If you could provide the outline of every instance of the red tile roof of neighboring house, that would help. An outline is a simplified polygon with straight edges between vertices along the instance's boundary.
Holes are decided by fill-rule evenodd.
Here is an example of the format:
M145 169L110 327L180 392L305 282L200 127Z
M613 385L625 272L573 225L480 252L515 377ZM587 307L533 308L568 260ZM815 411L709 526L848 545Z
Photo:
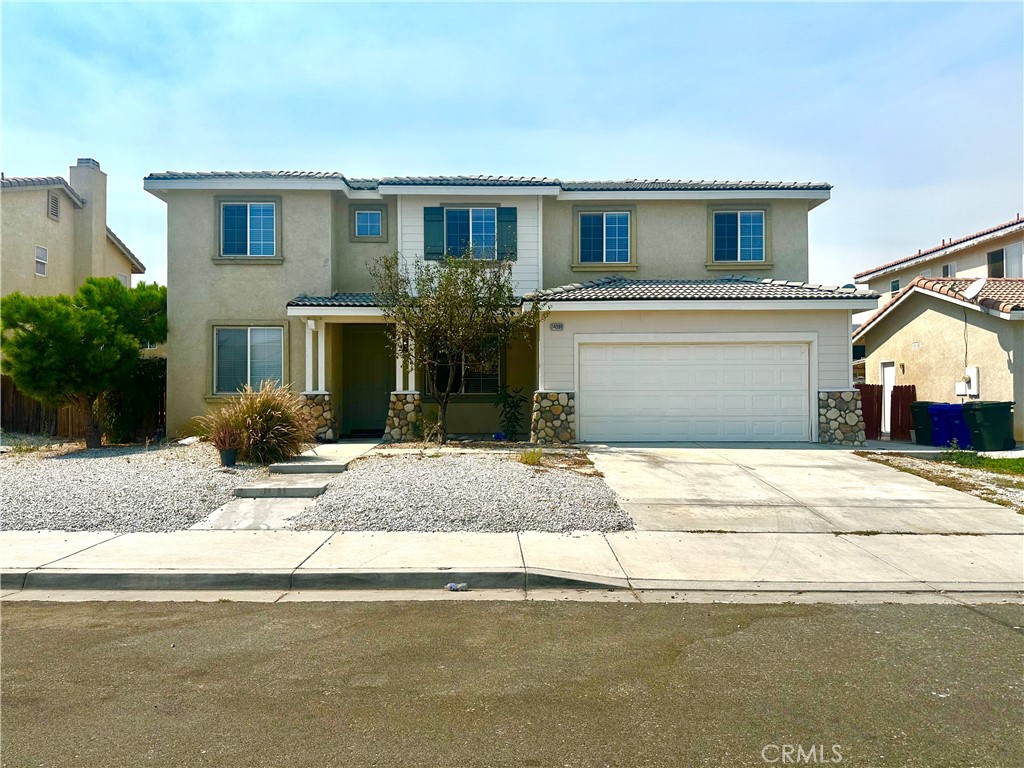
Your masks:
M998 235L1003 231L1015 226L1024 225L1024 220L1019 213L1015 219L958 239L944 240L941 245L935 246L924 250L920 250L915 254L892 261L863 271L853 276L856 281L871 277L890 269L931 255L952 247L965 244L971 241Z
M969 279L916 277L890 300L867 319L854 333L854 337L860 336L872 325L883 316L909 293L914 290L922 291L974 305L980 308L1002 313L1024 311L1024 279L1016 278L975 278ZM984 281L978 293L972 296L967 295L968 289L980 280Z

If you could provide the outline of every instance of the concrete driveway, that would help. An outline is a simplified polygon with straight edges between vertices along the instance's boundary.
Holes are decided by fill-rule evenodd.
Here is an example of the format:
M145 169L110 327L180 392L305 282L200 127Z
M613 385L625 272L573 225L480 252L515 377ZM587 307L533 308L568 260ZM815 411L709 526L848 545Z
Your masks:
M833 533L868 532L923 534L1021 534L1024 530L1024 515L966 494L855 456L848 450L818 445L747 443L703 445L691 443L594 445L587 447L591 458L640 531Z

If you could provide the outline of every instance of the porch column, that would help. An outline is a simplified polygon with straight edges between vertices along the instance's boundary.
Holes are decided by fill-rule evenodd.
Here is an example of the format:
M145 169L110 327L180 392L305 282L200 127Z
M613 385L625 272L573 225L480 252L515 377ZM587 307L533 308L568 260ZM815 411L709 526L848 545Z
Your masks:
M326 340L325 329L327 324L322 320L317 321L317 368L318 392L326 392L326 366L325 362Z
M396 352L396 367L395 371L396 379L395 390L400 392L405 390L404 383L404 358L400 353Z
M307 319L305 330L305 392L312 392L314 383L313 376L313 330L316 323L311 319Z
M408 362L409 366L408 371L408 389L411 391L416 391L416 371L415 348L410 340L409 349L409 357Z

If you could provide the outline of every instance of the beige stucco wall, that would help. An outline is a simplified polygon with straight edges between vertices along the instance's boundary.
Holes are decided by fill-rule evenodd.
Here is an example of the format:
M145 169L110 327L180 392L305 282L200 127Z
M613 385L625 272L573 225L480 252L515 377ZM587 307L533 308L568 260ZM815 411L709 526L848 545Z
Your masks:
M385 196L383 200L372 200L366 201L350 200L340 193L335 193L332 206L335 223L335 235L333 251L333 271L332 290L340 292L371 292L372 282L368 269L380 258L398 252L398 208L396 196ZM350 240L351 221L350 206L365 203L369 209L385 205L387 210L387 240L383 242L360 242Z
M742 274L757 278L781 278L806 281L808 277L808 206L805 200L731 201L726 205L701 201L593 201L593 207L606 210L618 206L635 209L636 269L628 270L622 265L608 265L608 269L573 268L573 230L575 226L574 207L583 208L591 205L590 201L557 201L546 199L543 205L543 255L544 287L552 287L590 280L609 274L619 273L634 279L674 278L681 279L715 279L731 274ZM770 229L772 268L756 269L742 263L730 264L724 269L708 269L709 208L724 210L764 209L767 213L766 225Z
M955 395L954 385L963 375L965 364L965 311L966 315L966 367L979 366L980 400L1017 401L1015 412L1015 438L1024 442L1024 321L1008 321L935 298L915 295L900 304L868 331L862 341L866 348L865 376L868 384L881 384L880 366L884 362L895 362L896 385L914 384L919 400L956 403L964 400Z
M301 294L323 295L331 291L332 247L332 199L329 191L295 191L264 193L253 190L251 195L272 194L281 196L281 241L277 244L282 263L241 263L218 259L215 192L200 191L167 193L168 283L168 381L167 414L168 435L173 435L190 418L202 414L215 399L212 395L213 375L212 340L214 325L279 325L285 328L284 377L300 391L304 386L304 326L300 320L286 318L286 302Z
M945 253L909 268L895 271L868 281L869 289L880 293L880 307L893 296L889 289L892 280L899 279L901 289L915 278L930 270L930 278L941 278L943 265L955 263L957 278L974 278L987 277L988 273L987 256L989 252L1001 249L1024 241L1020 232L1015 232L987 241L982 244Z
M571 391L575 389L575 364L574 335L579 334L661 334L727 334L748 333L817 333L817 388L824 390L850 389L850 314L849 310L769 311L603 311L599 312L557 311L557 303L552 303L552 310L542 328L542 365L540 389L555 391ZM565 330L551 331L551 322L562 322Z
M74 222L72 203L66 195L60 192L60 221L53 221L47 214L47 188L7 188L0 192L0 283L0 294L7 295L16 291L30 295L73 294L77 287L74 276ZM48 273L46 277L35 275L35 246L47 247L48 251Z
M103 250L103 275L115 277L119 275L126 275L128 279L129 288L133 283L132 276L132 262L122 253L120 249L107 238L105 241L105 246Z

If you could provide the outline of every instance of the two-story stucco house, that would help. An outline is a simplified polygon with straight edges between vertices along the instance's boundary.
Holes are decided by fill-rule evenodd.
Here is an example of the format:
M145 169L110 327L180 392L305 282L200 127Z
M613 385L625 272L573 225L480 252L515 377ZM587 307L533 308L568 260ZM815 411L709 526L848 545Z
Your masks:
M0 181L0 225L2 232L0 243L0 291L4 296L17 291L27 295L73 295L87 277L117 277L127 286L131 286L131 275L145 274L145 267L107 225L107 177L96 160L83 158L70 168L68 180L61 177L3 177Z
M854 279L880 295L880 306L885 304L918 277L929 279L1024 278L1024 219L1018 214L1014 219L966 236L944 240L940 244L855 274Z
M339 173L275 172L167 172L148 175L144 187L168 204L168 428L172 433L221 398L268 378L292 383L317 405L323 436L371 434L404 434L395 410L431 408L431 393L418 389L424 376L390 349L381 312L374 305L368 266L381 255L398 252L407 264L473 249L480 258L511 259L518 295L551 310L535 339L507 349L497 370L460 370L459 395L448 417L454 432L485 433L498 429L494 395L504 385L534 394L533 434L541 440L774 440L855 442L861 427L851 380L850 313L875 307L876 296L865 291L808 284L808 213L830 197L829 184L683 181L570 182L547 178L478 176L351 179Z

